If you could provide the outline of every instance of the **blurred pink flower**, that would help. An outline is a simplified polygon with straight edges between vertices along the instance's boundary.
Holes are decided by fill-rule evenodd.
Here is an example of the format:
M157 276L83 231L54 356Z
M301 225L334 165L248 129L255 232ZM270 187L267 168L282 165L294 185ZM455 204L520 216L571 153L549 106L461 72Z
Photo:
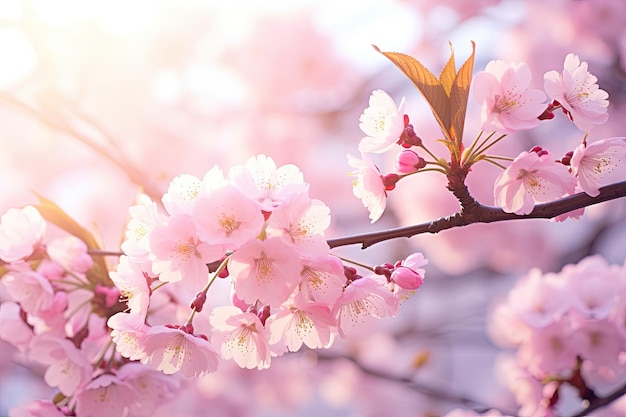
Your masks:
M35 249L40 243L46 229L46 222L35 207L28 205L21 209L13 208L10 209L0 217L0 260L7 262L14 262L25 259L32 254Z
M149 328L141 342L141 347L146 354L141 362L148 363L157 370L161 371L166 374L173 374L180 371L186 378L195 378L216 371L218 364L218 355L208 341L179 329L159 325Z
M104 374L97 377L87 384L74 398L77 416L101 417L120 416L127 416L131 405L139 400L138 394L131 385L110 374Z
M579 129L586 132L592 129L594 125L604 124L608 119L608 93L599 88L596 77L589 73L587 63L580 61L577 55L570 53L565 58L562 74L556 71L549 71L544 76L544 89L550 98L560 103L570 118Z
M125 239L121 246L122 251L131 258L134 262L146 262L149 260L150 248L150 241L149 236L154 227L165 222L165 216L158 212L156 204L147 195L143 194L139 196L137 204L129 207L130 220L127 225L125 233Z
M365 109L359 119L360 122L359 127L367 136L361 139L358 148L361 153L367 152L382 153L392 149L398 141L401 134L404 129L404 97L398 107L391 97L384 90L374 90L369 99L369 107Z
M511 164L496 180L494 190L495 204L505 211L521 215L530 213L537 202L545 202L563 197L574 192L575 180L564 165L554 161L546 151L540 150L539 151L523 152L518 155Z
M541 121L537 118L546 108L545 100L546 96L542 91L535 89L529 89L531 82L531 71L526 63L509 64L499 60L489 61L484 71L479 72L475 77L473 83L474 98L482 105L481 117L482 129L489 132L494 131L504 134L511 134L518 130L523 130L536 127Z
M9 410L9 417L64 417L67 415L60 411L52 401L44 400L37 400L31 403L17 406Z
M626 169L623 160L626 155L626 137L616 137L607 139L600 140L589 145L585 142L581 143L574 151L573 155L570 162L572 168L572 172L578 179L580 187L590 196L595 197L600 193L599 188L612 182L626 179Z
M176 379L145 366L137 362L131 362L123 365L118 369L116 375L119 380L123 381L132 387L137 394L137 401L130 405L130 415L150 417L154 415L155 409L163 405L164 402L171 399L179 392L180 382Z
M44 377L45 382L52 387L58 387L61 392L67 396L71 396L75 394L76 390L85 384L91 379L92 371L92 366L84 352L75 347L73 343L69 340L43 335L34 339L31 343L29 355L36 360L49 366L46 371Z
M370 213L369 217L373 223L380 218L384 211L386 206L387 192L379 169L371 160L367 154L362 154L362 159L358 159L348 154L348 162L351 167L356 169L349 174L355 178L353 181L353 192L356 197L359 198Z
M269 336L268 332L256 314L245 312L234 306L221 306L213 309L210 316L210 322L214 329L211 339L211 343L219 352L222 359L233 359L240 367L250 369L256 368L265 369L270 366L271 352L268 342Z
M47 253L51 259L61 265L67 271L71 272L86 273L93 265L93 260L87 252L87 245L81 240L75 236L68 236L66 237L53 239L46 246Z
M26 322L22 319L20 306L17 303L9 301L0 302L0 338L21 350L25 349L33 336L33 331Z
M53 302L54 291L50 282L42 275L38 272L32 270L25 264L15 264L11 268L2 278L1 282L5 287L12 300L20 304L21 308L28 313L36 314L40 311L45 310L51 307Z

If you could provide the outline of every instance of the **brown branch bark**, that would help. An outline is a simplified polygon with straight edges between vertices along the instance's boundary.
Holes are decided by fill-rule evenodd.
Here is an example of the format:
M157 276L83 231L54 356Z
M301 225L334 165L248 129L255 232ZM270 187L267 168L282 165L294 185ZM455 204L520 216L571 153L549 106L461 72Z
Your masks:
M461 202L461 210L453 215L441 218L433 221L415 225L333 239L329 239L328 243L331 248L350 245L359 244L364 249L382 241L404 237L408 238L419 234L430 233L434 234L444 230L479 223L489 223L512 220L539 218L550 219L577 209L620 198L626 197L626 181L601 187L599 196L592 197L584 193L580 193L550 202L536 205L531 213L524 215L520 215L505 212L499 208L483 205L475 201L469 194L465 195L467 188L463 185L464 189L456 188L453 192Z

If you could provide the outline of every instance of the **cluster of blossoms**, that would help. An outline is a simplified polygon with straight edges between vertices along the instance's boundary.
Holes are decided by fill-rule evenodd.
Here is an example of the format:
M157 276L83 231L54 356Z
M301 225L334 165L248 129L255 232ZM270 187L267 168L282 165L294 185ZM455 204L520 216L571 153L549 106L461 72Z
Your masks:
M505 301L494 309L490 322L492 338L501 345L517 349L513 360L501 363L506 370L503 374L507 384L514 393L521 408L518 414L528 416L542 416L559 415L561 386L573 387L580 400L593 400L598 395L603 395L626 383L626 334L624 330L624 321L626 285L626 266L610 265L600 256L592 256L584 259L576 265L567 265L558 273L543 273L535 268L519 281L509 293Z
M530 68L525 63L509 64L499 60L492 61L474 77L473 85L474 97L481 106L481 132L469 147L456 149L461 156L460 160L445 162L445 158L434 155L416 134L408 116L403 114L404 98L399 106L382 90L372 92L368 106L360 117L360 127L366 135L360 142L361 159L349 155L348 159L355 177L353 191L369 211L372 222L380 218L385 208L387 195L400 179L417 172L438 171L447 175L459 167L467 173L475 162L485 160L501 167L505 170L496 180L494 190L494 203L505 211L522 215L530 213L537 203L545 202L583 191L591 196L598 196L600 187L626 176L626 170L621 162L626 154L626 137L609 138L587 143L587 135L578 146L560 159L553 158L547 150L539 147L521 153L515 158L488 155L486 151L509 134L536 127L544 120L554 119L554 111L560 108L578 128L587 133L595 125L604 124L608 118L608 94L598 86L596 77L589 73L587 63L581 62L576 55L570 54L565 59L563 72L549 71L544 76L544 91L530 88L532 79ZM381 153L394 149L397 145L403 148L397 156L394 172L383 175L367 153ZM502 160L512 161L508 168L501 165ZM569 214L579 217L581 211ZM421 157L416 151L420 147Z
M90 252L84 242L74 236L42 244L46 223L35 206L9 210L0 221L0 258L3 262L0 284L6 291L8 300L0 305L0 336L32 358L46 365L45 382L61 391L55 402L39 402L14 410L11 417L34 416L42 409L55 410L48 415L106 416L115 415L148 416L160 402L172 396L181 382L170 373L195 378L217 370L219 359L232 360L242 368L269 368L272 358L301 349L303 344L312 349L330 347L337 335L344 336L352 327L370 317L394 317L402 302L423 284L425 258L418 252L397 263L368 268L372 272L363 276L332 254L323 234L330 224L330 210L323 202L310 198L301 172L294 164L277 167L272 159L262 155L250 159L245 165L232 167L226 175L216 165L202 179L186 174L175 178L162 198L163 211L144 194L132 208L118 267L103 278L106 266Z

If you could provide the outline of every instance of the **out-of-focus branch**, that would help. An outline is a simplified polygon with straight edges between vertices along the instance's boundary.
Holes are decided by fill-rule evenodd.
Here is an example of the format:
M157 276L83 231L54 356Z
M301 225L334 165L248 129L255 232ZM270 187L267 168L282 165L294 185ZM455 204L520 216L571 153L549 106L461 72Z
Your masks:
M0 93L0 101L4 102L32 116L41 123L53 129L71 136L90 148L128 175L129 179L135 184L142 187L142 191L154 200L159 200L162 193L160 189L150 182L145 174L133 164L123 155L114 153L116 147L110 146L104 146L90 136L83 133L68 122L69 118L67 114L55 116L57 113L50 105L43 111L32 105L25 102L10 94ZM99 132L111 143L112 138L109 132L102 130L101 126L95 124L90 118L86 118L81 114L77 114L81 122L86 123L92 128Z
M471 408L480 413L495 409L475 399L462 395L451 393L444 389L439 389L429 384L422 384L409 377L392 375L385 372L366 367L353 357L349 356L336 356L328 354L317 353L318 360L324 360L328 361L333 360L343 359L351 361L359 370L365 374L379 379L397 383L414 390L432 399L440 401L462 405ZM499 410L506 415L506 412Z
M437 233L443 230L479 223L490 223L510 220L531 219L550 219L569 212L603 202L621 198L626 196L626 180L600 188L600 195L592 197L584 193L580 193L550 202L536 205L531 213L524 215L520 215L505 212L499 208L483 205L479 203L464 205L460 211L453 215L441 218L433 221L415 225L333 239L329 239L328 243L331 248L356 244L360 244L364 249L377 243L396 238L413 236L426 233Z
M604 407L610 404L614 401L620 398L626 394L626 384L620 388L605 397L597 397L591 401L590 400L589 406L577 413L572 415L571 417L583 417L587 416L594 411Z

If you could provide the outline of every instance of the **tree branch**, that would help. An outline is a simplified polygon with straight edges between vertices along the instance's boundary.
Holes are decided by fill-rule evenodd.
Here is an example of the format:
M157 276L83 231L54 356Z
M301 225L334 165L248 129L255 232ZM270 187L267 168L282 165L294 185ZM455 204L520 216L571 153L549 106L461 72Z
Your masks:
M583 417L587 416L592 412L608 405L625 395L626 395L626 384L620 388L605 397L598 397L591 401L588 407L581 411L577 413L572 415L572 417Z
M359 244L365 249L377 243L396 238L404 237L408 238L419 234L430 233L434 234L444 230L479 223L490 223L503 221L538 218L549 219L568 212L603 202L621 198L626 196L626 181L621 181L601 188L598 196L592 197L584 193L580 193L550 202L536 205L531 213L524 215L520 215L505 212L499 208L483 205L474 200L467 204L462 204L461 210L455 214L425 223L409 226L333 239L329 239L328 243L331 248L350 245ZM455 188L454 194L459 199L459 195Z

